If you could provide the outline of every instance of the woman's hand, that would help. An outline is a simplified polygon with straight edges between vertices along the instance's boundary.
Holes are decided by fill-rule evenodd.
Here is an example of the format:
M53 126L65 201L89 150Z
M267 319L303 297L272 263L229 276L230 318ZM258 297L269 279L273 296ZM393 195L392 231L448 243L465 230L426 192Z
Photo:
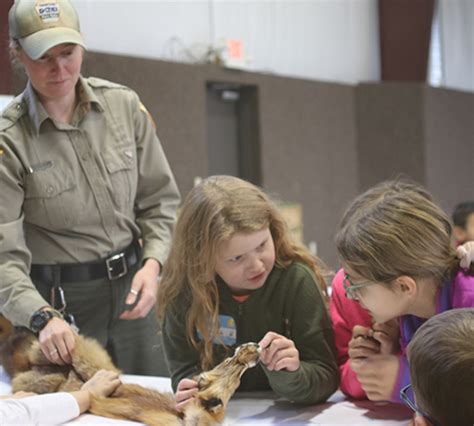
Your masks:
M360 383L368 398L374 401L385 401L390 400L397 378L399 367L399 358L395 355L375 355L362 359L352 359L350 362L351 369L355 372Z
M75 343L77 334L66 321L60 318L53 317L39 333L39 341L41 349L47 359L52 363L62 365L72 363L72 355L75 347Z
M260 360L266 367L269 371L281 371L279 370L296 371L300 365L299 353L293 341L285 337L274 332L268 332L259 343L259 344L262 349Z
M139 300L137 304L132 310L123 312L120 317L121 319L128 320L132 320L145 317L156 303L158 286L158 278L160 270L160 265L157 260L149 257L141 269L139 269L132 280L131 289L126 299L126 305L133 305L139 296Z
M121 383L118 373L113 371L105 370L99 370L86 382L82 385L81 390L87 391L91 394L96 397L106 397L110 395Z
M189 379L185 378L179 382L175 396L176 405L175 407L177 411L182 412L186 404L193 400L194 396L198 391L198 383L194 380Z

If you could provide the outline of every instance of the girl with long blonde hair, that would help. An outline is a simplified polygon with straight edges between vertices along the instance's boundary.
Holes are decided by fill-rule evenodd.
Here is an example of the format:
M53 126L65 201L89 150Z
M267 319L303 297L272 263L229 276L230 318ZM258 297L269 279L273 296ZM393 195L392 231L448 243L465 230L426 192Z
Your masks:
M334 355L332 330L325 303L325 285L318 262L303 246L294 243L278 208L261 189L243 180L228 176L214 176L206 179L187 195L179 215L169 257L164 269L158 295L159 316L163 321L163 338L165 351L171 373L178 409L182 408L195 393L198 384L191 378L201 371L217 364L236 346L247 341L258 341L262 349L261 364L243 375L240 389L251 390L271 389L290 400L305 403L323 402L338 387L338 372Z

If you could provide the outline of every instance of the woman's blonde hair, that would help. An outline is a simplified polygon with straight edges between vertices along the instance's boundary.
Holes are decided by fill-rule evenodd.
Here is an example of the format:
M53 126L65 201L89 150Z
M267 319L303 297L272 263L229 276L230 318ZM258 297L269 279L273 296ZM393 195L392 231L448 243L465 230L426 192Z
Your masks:
M317 259L312 256L306 248L293 242L283 218L277 207L263 191L249 182L230 176L211 176L192 189L185 199L178 218L168 259L164 266L158 294L158 316L162 319L167 308L172 307L173 303L183 303L183 296L190 295L190 308L186 317L186 328L188 337L194 347L200 351L202 368L207 369L213 365L212 341L218 334L218 315L219 297L215 269L217 253L220 244L240 232L255 232L268 227L274 241L277 267L288 267L293 261L302 261L313 269L316 279L324 293L326 288ZM202 343L197 342L196 331L202 336Z
M348 266L363 278L374 282L389 283L398 277L404 275L410 276L415 279L426 278L434 278L438 284L453 273L458 264L455 251L451 244L451 226L448 217L434 202L429 192L419 185L403 180L383 182L368 190L353 201L342 218L336 238L337 251L343 263Z

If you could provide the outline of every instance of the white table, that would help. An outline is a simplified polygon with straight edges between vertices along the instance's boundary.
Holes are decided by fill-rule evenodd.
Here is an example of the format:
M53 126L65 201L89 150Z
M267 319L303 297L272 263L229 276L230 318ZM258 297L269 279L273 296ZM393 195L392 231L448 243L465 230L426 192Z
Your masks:
M281 399L276 399L274 394L270 392L236 393L229 403L226 418L223 425L281 425L290 426L313 425L349 425L406 426L412 414L409 410L399 405L386 403L375 403L368 401L348 401L339 390L326 403L312 406L301 407ZM124 375L121 380L126 383L133 383L163 391L172 392L170 378ZM89 414L84 414L68 424L73 425L80 424L95 425L100 424L129 425L139 425L135 422L122 421L100 417ZM7 394L11 391L8 380L0 365L0 394Z

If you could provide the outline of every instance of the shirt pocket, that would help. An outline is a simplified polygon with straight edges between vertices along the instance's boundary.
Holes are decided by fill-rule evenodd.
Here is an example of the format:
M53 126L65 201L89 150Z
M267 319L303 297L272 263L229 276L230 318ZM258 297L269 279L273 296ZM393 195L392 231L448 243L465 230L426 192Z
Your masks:
M108 172L110 185L112 192L111 196L118 210L128 215L132 214L136 192L137 173L136 160L136 153L135 146L126 145L124 146L109 148L102 153L102 155L107 172Z
M80 200L77 196L75 189L76 184L71 173L67 173L54 165L51 169L36 171L27 175L25 179L25 198L23 208L26 222L43 228L55 230L68 230L78 222L78 213L81 207Z

